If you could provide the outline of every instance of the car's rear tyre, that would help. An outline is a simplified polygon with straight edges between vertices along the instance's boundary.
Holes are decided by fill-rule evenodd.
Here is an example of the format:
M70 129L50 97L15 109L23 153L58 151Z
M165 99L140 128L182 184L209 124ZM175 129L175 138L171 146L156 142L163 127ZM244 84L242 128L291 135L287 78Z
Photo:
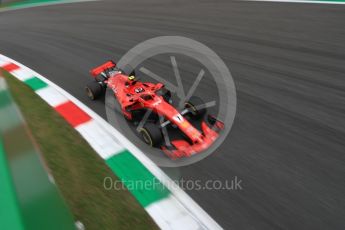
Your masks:
M143 141L147 144L152 147L158 147L161 145L163 138L161 130L158 126L153 123L146 123L143 127L139 129L139 134L140 134Z
M104 90L103 89L102 85L95 81L91 81L93 82L90 82L86 85L85 90L88 97L92 100L94 100L101 96Z
M198 119L202 117L206 114L207 110L206 108L197 108L197 107L205 105L204 101L200 98L196 96L192 96L189 100L190 101L185 102L185 108L190 110L193 118Z

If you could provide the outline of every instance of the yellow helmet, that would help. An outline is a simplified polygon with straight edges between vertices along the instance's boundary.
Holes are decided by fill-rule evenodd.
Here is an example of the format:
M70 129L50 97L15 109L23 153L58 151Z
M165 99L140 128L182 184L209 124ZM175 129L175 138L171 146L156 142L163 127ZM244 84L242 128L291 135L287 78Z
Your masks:
M129 75L128 80L131 81L135 80L135 76L133 75L131 76L130 77Z

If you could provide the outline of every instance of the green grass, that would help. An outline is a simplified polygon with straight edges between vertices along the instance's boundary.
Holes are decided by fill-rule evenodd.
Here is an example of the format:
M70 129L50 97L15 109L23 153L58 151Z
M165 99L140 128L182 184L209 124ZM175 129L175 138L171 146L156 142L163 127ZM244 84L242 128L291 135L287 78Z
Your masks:
M57 184L75 219L81 221L85 225L86 229L156 229L157 227L145 211L131 195L128 190L106 190L103 185L104 177L111 177L114 182L117 179L103 161L91 148L83 138L71 127L65 122L63 118L59 115L27 86L10 75L6 74L5 76L13 97L18 105L39 148L43 155L45 162L53 175Z
M38 4L43 4L47 3L56 2L65 1L63 0L14 0L14 1L2 4L0 4L0 8L13 7L20 7L33 5Z

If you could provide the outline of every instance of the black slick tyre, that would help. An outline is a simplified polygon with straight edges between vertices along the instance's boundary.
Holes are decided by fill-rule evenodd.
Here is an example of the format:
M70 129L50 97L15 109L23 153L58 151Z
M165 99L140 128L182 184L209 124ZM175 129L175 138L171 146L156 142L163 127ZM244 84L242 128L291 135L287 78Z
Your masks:
M143 127L138 130L139 134L140 134L143 141L147 144L152 147L159 147L161 144L163 139L161 131L159 127L153 123L146 123Z
M206 114L207 110L206 108L199 108L197 107L205 105L204 101L200 98L196 96L192 96L189 100L190 101L185 102L185 108L189 109L191 112L193 118L198 119L202 117Z
M103 91L103 89L102 85L95 81L91 81L93 82L90 82L86 85L85 90L88 97L92 100L94 100L98 98L102 95Z

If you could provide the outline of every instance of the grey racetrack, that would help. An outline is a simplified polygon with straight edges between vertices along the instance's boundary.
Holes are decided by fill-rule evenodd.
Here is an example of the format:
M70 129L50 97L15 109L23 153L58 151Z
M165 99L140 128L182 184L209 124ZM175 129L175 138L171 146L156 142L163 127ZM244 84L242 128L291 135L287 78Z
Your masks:
M24 64L45 76L72 94L105 118L104 102L92 102L84 95L84 86L89 81L88 69L111 58L117 60L131 48L144 40L158 36L169 35L185 36L206 44L222 58L231 71L237 90L237 112L233 127L226 141L213 155L193 165L180 168L178 172L184 180L230 180L236 177L242 181L242 190L192 190L186 192L222 226L227 229L345 229L345 6L339 5L249 2L194 0L148 0L142 1L126 0L120 1L102 1L40 7L0 13L0 52Z

